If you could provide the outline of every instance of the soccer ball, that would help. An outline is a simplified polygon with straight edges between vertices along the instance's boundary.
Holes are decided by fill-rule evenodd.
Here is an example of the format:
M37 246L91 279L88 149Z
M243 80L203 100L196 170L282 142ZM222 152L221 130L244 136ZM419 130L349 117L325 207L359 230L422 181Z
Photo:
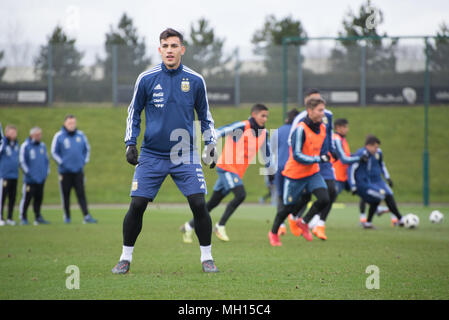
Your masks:
M407 228L416 228L419 224L419 218L417 215L410 213L404 217L404 226Z
M436 210L432 211L429 217L429 220L433 223L439 223L443 221L444 216L440 211Z

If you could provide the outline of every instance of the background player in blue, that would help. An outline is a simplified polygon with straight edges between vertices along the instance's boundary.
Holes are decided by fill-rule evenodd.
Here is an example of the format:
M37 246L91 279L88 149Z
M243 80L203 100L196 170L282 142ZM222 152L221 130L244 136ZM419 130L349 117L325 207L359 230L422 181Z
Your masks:
M382 200L385 200L390 211L397 217L399 226L403 226L403 219L398 209L391 189L382 178L382 154L379 149L380 141L378 138L372 135L368 135L365 142L365 147L358 150L355 155L361 157L369 156L366 162L363 161L354 163L348 168L348 180L353 194L357 194L370 205L367 221L361 225L367 229L373 228L372 221L374 214L376 213L377 207Z
M382 174L384 179L387 181L388 185L392 190L393 187L393 182L388 171L384 161L382 160L384 159L382 150L378 147L379 158L379 162L381 169ZM365 215L366 207L366 202L362 199L364 198L360 198L359 206L360 212L360 221L361 223L366 222L366 213ZM388 207L382 206L379 204L377 208L376 215L381 216L381 215L390 211ZM391 222L392 226L396 226L399 222L395 215L391 212Z
M61 193L61 197L64 213L63 219L65 223L71 223L70 208L70 192L73 187L76 193L81 210L84 218L82 223L97 223L88 212L84 183L84 175L83 168L88 163L90 155L90 147L87 139L83 132L77 129L77 121L75 115L66 115L62 128L54 136L51 147L51 155L58 165L59 179Z
M310 224L313 234L323 240L327 239L325 232L325 222L335 200L337 195L334 171L331 162L323 162L319 164L320 170L320 174L324 179L326 183L329 196L329 202L327 206L318 213L319 219L313 218ZM332 140L333 132L333 115L331 111L326 108L322 122L326 127L326 137L321 150L321 155L330 155L336 157L334 145ZM288 217L291 230L293 234L297 235L301 231L297 228L296 219L302 215L307 205L311 199L312 193L304 193L298 205L299 211L294 215L289 215ZM322 98L318 89L312 88L307 90L305 96L305 105L309 99L320 99ZM307 116L307 112L304 111L297 115L292 125L292 129ZM289 145L291 142L291 136L294 130L291 130L289 137Z
M35 215L34 225L45 224L50 223L44 219L41 213L41 207L43 199L45 181L50 171L49 160L45 144L41 141L42 137L42 129L38 127L33 127L30 131L30 136L24 141L20 147L19 156L20 165L24 175L23 178L23 183L22 198L20 204L20 213L21 225L28 225L27 210L32 199L33 201L33 207Z
M203 77L182 64L181 58L185 51L182 34L172 29L167 29L160 34L160 44L159 51L163 62L150 70L139 75L135 87L133 98L129 107L125 138L127 162L136 166L131 189L131 203L123 223L123 248L119 263L112 269L113 273L125 274L129 269L135 243L142 228L143 215L149 201L154 200L166 176L170 174L180 191L186 196L194 217L195 231L199 240L203 272L218 272L211 254L212 221L206 206L205 197L206 187L201 165L194 141L193 128L196 110L205 142L205 158L214 157L216 140L213 120L209 110L206 86ZM146 128L139 158L136 146L140 131L141 113L145 109Z
M281 174L287 161L289 156L289 148L288 139L292 125L294 119L299 113L297 109L293 109L288 112L285 120L285 124L277 129L277 134L273 134L271 138L271 145L273 146L277 145L277 154L273 153L274 156L277 157L277 170L274 176L274 182L277 198L277 211L280 211L284 205L283 202L283 196L284 176ZM279 228L278 234L282 235L286 233L286 228L283 222ZM277 143L273 140L276 139Z
M12 125L7 125L5 128L5 135L1 137L0 148L0 202L0 226L7 224L12 225L16 224L13 218L13 214L16 197L17 185L19 174L19 144L17 140L17 128ZM6 223L3 211L6 200L8 198L8 209ZM0 133L1 131L1 124L0 126Z

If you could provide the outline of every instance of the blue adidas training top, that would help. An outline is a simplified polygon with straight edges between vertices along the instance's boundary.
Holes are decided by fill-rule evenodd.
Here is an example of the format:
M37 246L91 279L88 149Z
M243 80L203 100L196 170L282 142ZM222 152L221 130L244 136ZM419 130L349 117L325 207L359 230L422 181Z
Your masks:
M206 145L210 143L216 144L216 136L214 128L214 122L210 112L207 96L206 84L202 76L189 68L181 64L177 69L167 69L163 62L152 69L139 75L135 85L133 97L128 109L128 113L125 137L125 146L136 145L141 128L141 113L145 109L145 131L144 138L141 148L141 156L150 156L169 160L171 154L179 154L180 150L187 151L183 153L183 157L188 156L189 160L196 149L194 138L194 132L195 110L197 115Z

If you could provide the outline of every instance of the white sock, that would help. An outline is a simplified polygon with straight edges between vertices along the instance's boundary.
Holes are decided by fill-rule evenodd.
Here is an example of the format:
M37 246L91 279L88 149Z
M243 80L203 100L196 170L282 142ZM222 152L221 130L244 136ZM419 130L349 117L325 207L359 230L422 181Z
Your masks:
M122 260L126 260L130 262L132 261L132 255L134 247L128 246L123 246L122 253L119 260L122 261Z
M211 245L207 246L200 246L201 254L201 262L203 262L209 260L213 260L211 253Z
M325 221L320 219L317 223L316 226L325 226Z
M188 232L192 230L193 230L193 229L187 221L185 224L185 230Z
M311 220L310 220L308 224L310 229L312 229L319 223L317 222L321 219L319 219L319 215L317 213L316 216L315 214Z
M366 219L366 214L364 213L360 213L360 219Z

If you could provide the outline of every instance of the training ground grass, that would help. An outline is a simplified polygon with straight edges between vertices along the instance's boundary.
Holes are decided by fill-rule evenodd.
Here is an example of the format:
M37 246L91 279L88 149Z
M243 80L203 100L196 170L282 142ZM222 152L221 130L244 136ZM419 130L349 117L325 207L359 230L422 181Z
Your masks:
M178 227L192 216L187 206L168 206L152 204L145 214L143 228L136 245L130 272L125 275L113 275L110 270L117 262L121 253L123 219L126 209L95 209L91 212L100 222L96 225L82 225L80 211L72 211L72 224L63 224L61 210L49 209L43 211L44 217L51 221L51 225L0 227L0 300L17 299L230 299L449 299L449 232L448 217L449 207L429 208L401 206L403 215L411 211L421 218L420 226L414 230L390 227L389 214L373 219L378 230L363 230L358 224L358 208L353 206L336 205L329 217L326 230L329 240L323 241L316 238L310 243L303 238L295 238L290 232L282 238L283 247L270 247L267 237L275 212L274 206L244 205L236 211L226 227L232 241L226 243L219 241L213 234L213 256L221 272L217 274L205 274L201 271L199 247L195 236L194 244L184 244ZM66 280L72 274L65 271L70 264L80 269L80 289L66 289ZM366 289L367 267L373 265L379 268L379 289ZM440 224L431 224L427 217L434 208L446 213L446 221ZM217 221L224 208L220 206L212 212L213 223ZM30 211L30 222L34 220Z

